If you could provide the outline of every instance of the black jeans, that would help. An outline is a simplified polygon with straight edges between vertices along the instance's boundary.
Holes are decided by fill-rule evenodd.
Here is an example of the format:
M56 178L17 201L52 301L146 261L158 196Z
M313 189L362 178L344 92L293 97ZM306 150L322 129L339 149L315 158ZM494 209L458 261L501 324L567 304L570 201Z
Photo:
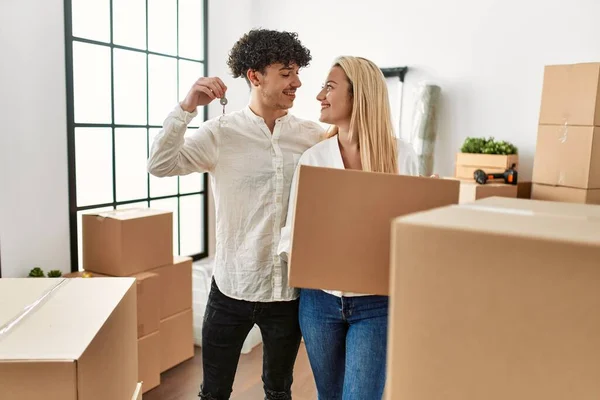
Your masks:
M266 400L290 400L293 377L293 369L300 345L301 337L298 316L299 301L265 303L261 302L251 302L232 299L221 293L213 278L204 319L202 333L203 382L199 396L205 400L226 400L230 398L234 379L244 341L255 323L260 328L263 341L263 370L262 379L264 386Z

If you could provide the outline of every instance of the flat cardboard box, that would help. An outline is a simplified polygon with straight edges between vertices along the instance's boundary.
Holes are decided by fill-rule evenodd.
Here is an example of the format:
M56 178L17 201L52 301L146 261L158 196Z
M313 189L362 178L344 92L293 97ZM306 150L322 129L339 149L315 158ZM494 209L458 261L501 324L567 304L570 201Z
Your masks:
M138 380L142 382L142 393L145 393L161 384L161 351L160 332L157 331L138 339L138 369L139 371Z
M438 179L306 166L302 165L299 170L298 188L292 231L292 242L289 263L289 285L293 287L336 290L369 294L387 295L389 291L390 224L395 217L446 205L458 203L460 182L454 180Z
M138 338L148 335L153 332L158 331L160 323L160 303L161 289L159 275L154 273L145 272L131 276L136 278L137 288L137 314Z
M455 172L455 177L461 179L474 180L474 174L475 170L480 169L487 173L503 173L506 169L511 168L514 163L515 165L515 169L518 170L519 160L518 155L501 155L485 154L463 153L457 153L456 157Z
M595 189L600 188L600 128L575 126L539 125L536 149L534 160L533 175L533 182L547 185L562 186L586 189Z
M0 326L16 322L0 341L0 391L2 399L37 400L82 400L131 399L138 381L136 318L136 292L134 278L65 279L61 278L30 278L14 279L0 279ZM32 306L28 314L22 314L27 306Z
M160 346L161 354L160 358L161 372L166 371L193 357L194 353L193 324L193 314L191 308L182 312L162 320L160 326Z
M82 215L83 269L112 276L128 276L171 263L173 255L173 217L172 212L148 209L128 209L95 214L86 214Z
M600 189L583 189L555 186L551 186L534 183L532 187L532 199L552 201L588 204L600 204Z
M159 276L160 292L160 302L159 307L161 320L192 307L192 258L178 256L171 259L170 264L151 271Z
M600 397L600 359L596 356L600 345L600 264L600 206L535 202L529 200L492 198L481 208L475 203L442 208L397 219L393 226L391 297L388 363L388 400L406 399L417 400L531 400L593 399ZM492 205L489 201L506 202L505 207Z
M510 197L517 198L517 185L513 185L500 183L487 183L482 185L475 182L466 181L462 181L460 185L460 192L459 203L465 203L472 202L476 200L494 196L503 197Z
M539 124L562 125L600 126L600 63L582 63L566 65L553 65L545 67L540 113Z

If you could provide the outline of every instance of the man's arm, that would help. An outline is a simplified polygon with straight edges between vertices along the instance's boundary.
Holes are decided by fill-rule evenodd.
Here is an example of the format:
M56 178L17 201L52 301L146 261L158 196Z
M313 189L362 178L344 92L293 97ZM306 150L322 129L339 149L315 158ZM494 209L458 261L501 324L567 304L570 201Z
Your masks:
M192 136L184 137L189 123L197 113L187 113L178 105L167 117L160 132L155 138L152 145L147 165L148 173L160 177L180 175L185 175L195 172L208 172L213 170L218 158L218 147L217 138L204 123Z
M147 165L148 172L159 177L189 174L195 172L205 172L213 170L218 158L218 143L215 135L205 123L190 137L184 138L188 125L197 114L197 107L207 105L215 99L224 97L227 89L223 82L218 78L200 78L192 87L184 99L168 116L163 123L163 127L152 145Z

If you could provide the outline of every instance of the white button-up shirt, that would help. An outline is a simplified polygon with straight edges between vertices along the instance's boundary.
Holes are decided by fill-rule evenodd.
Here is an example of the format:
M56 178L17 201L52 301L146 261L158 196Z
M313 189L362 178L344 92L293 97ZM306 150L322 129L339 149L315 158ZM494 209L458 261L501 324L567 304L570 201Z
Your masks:
M304 153L299 161L297 169L301 165L345 169L338 141L337 135L319 143ZM418 158L413 148L410 144L397 138L398 160L399 175L418 175ZM291 233L297 186L297 173L295 173L293 183L291 188L290 201L286 223L281 235L281 241L279 245L278 252L287 264L288 257L291 247ZM326 292L339 297L353 297L367 295L362 294L346 292L325 290Z
M209 172L215 202L216 222L216 247L214 277L219 289L226 295L235 299L257 302L288 301L298 298L298 292L288 286L287 272L277 252L282 227L286 219L290 187L297 162L304 151L323 139L323 129L319 124L297 118L289 114L277 119L272 134L262 118L253 113L249 107L205 122L192 134L185 136L187 126L198 113L187 113L178 105L169 115L164 122L163 128L154 140L148 162L148 171L155 176L185 175L196 172Z

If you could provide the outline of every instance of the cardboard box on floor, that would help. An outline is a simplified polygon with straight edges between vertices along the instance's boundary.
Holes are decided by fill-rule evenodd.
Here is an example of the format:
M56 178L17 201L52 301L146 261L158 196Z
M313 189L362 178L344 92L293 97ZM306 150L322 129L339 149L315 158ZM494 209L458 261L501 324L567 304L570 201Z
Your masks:
M134 280L130 278L66 279L59 278L17 279L0 279L0 328L10 325L9 330L2 333L0 343L0 391L2 398L25 400L82 400L131 399L137 385L136 296ZM27 306L31 306L29 313L23 313Z
M173 251L173 219L172 212L148 209L127 209L95 214L83 214L82 219L83 266L85 270L113 276L127 276L172 263Z
M394 217L450 204L458 204L460 183L455 180L438 179L315 167L300 166L289 265L289 283L292 287L338 290L370 294L388 295L389 285L390 224Z
M138 339L138 367L139 373L138 378L142 383L142 394L160 385L161 381L161 353L160 332L158 329L157 331Z
M417 400L443 399L448 400L524 400L537 399L551 400L600 398L600 362L594 350L600 348L600 295L600 221L600 207L595 206L514 199L489 198L466 205L445 207L396 219L393 223L391 297L388 363L388 400L406 399Z
M562 202L588 204L600 204L600 189L586 189L572 188L560 186L552 186L534 183L532 187L531 199Z
M483 185L469 181L461 181L460 188L459 203L465 203L489 197L508 197L517 198L517 185L512 185L501 183L487 183Z
M181 312L162 320L160 324L160 370L163 372L193 357L194 353L193 322L193 317L192 308Z
M568 125L591 126L600 126L600 63L581 63L566 65L551 65L545 67L539 122L542 125Z
M600 127L539 125L533 171L533 182L553 186L561 186L585 189L600 189Z

